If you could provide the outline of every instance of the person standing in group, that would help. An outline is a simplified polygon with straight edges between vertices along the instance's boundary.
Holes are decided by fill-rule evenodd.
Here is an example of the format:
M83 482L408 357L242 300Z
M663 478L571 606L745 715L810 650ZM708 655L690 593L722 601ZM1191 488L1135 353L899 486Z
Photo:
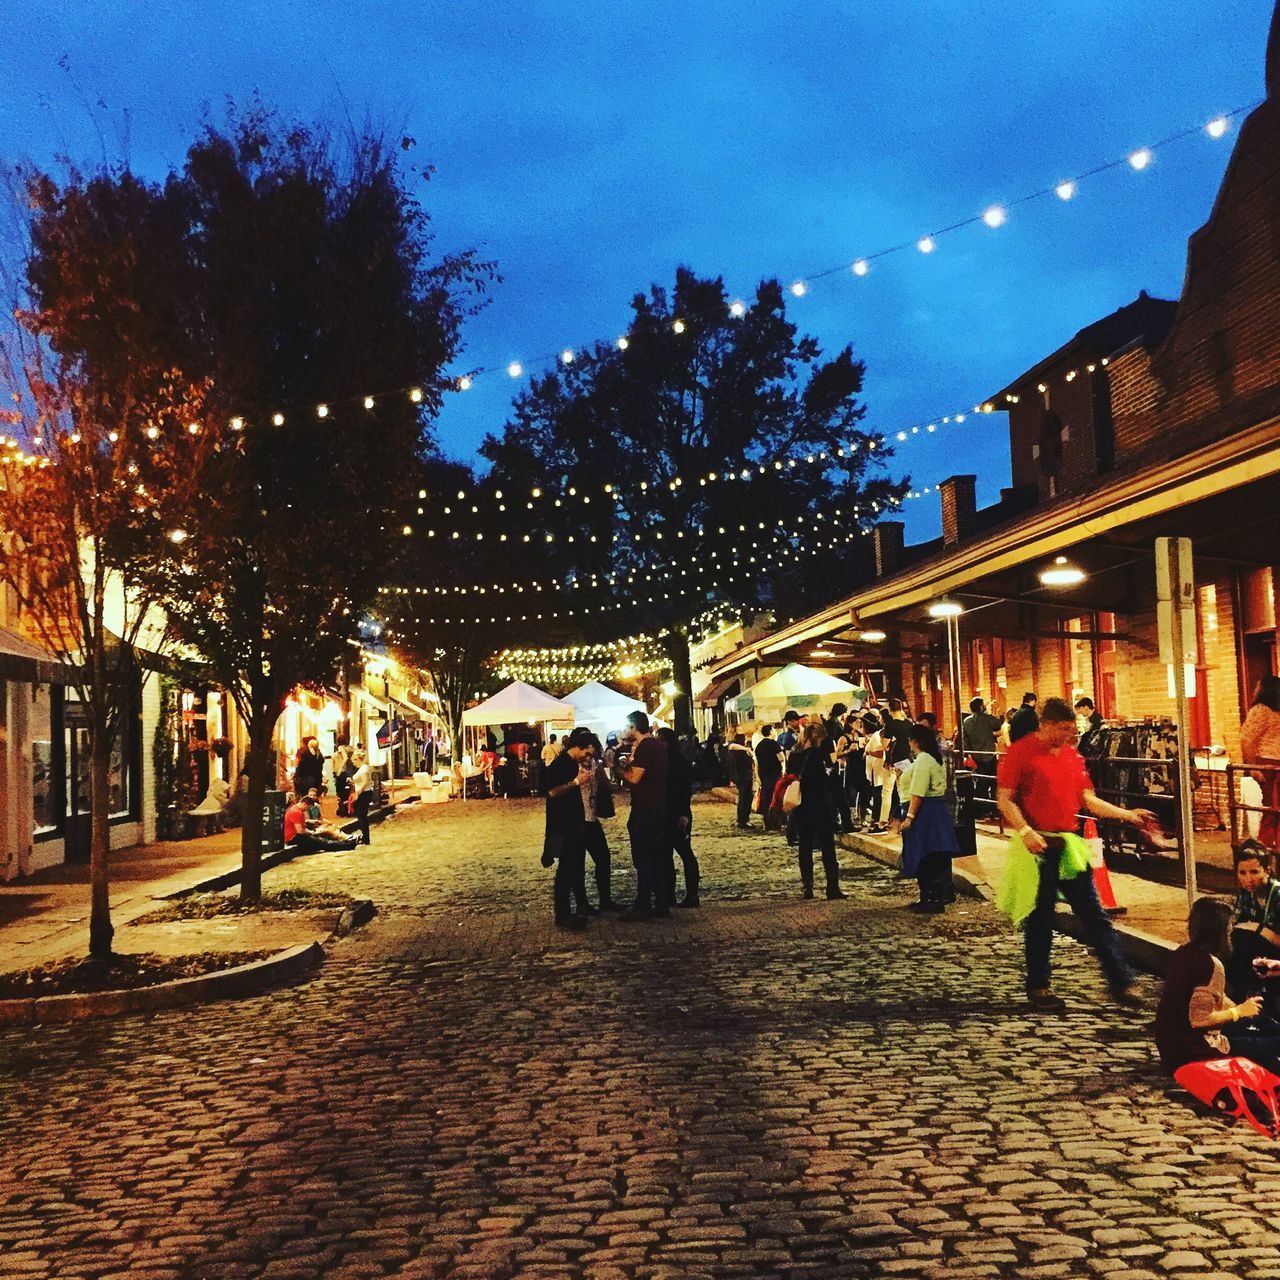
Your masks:
M889 705L889 714L882 731L888 747L887 760L890 765L889 780L896 790L897 776L896 766L904 765L911 757L909 734L912 721L905 703L900 699L892 698ZM900 817L902 804L901 791L895 798L894 791L890 790L888 812L882 811L881 822L887 824L891 819Z
M1262 815L1258 832L1258 841L1273 852L1280 848L1280 676L1268 675L1261 679L1241 730L1242 757L1246 765L1270 766L1256 770L1256 778L1262 788L1263 804L1269 811Z
M572 898L577 895L580 906L585 904L585 837L586 815L583 800L583 788L590 783L595 769L593 735L589 729L581 727L573 730L566 739L565 747L547 767L543 779L546 802L546 820L542 861L544 866L556 865L553 887L554 923L561 928L581 931L588 923L586 913L572 911Z
M1037 711L1038 695L1030 690L1023 695L1021 706L1013 715L1010 721L1009 737L1011 746L1026 736L1037 731L1039 724L1039 717Z
M548 768L561 753L561 749L558 743L556 734L552 733L542 748L540 755L541 762L544 768Z
M772 735L772 726L767 724L761 727L762 738L754 750L759 781L760 799L758 811L767 819L775 788L783 772L783 751L777 740Z
M820 848L826 883L826 898L842 900L845 896L839 886L839 868L835 848L835 814L827 768L830 747L822 724L809 724L802 730L800 752L797 765L801 801L796 814L803 899L813 899L813 854L815 847Z
M293 781L294 794L299 797L305 796L310 789L315 788L323 793L324 789L323 777L325 758L321 751L317 737L312 736L305 739L297 755Z
M997 761L997 738L1001 725L1000 719L987 711L985 701L980 697L974 697L970 703L970 714L963 719L961 733L961 754L973 759L976 774L980 780L975 788L975 794L985 800L993 803L995 799L995 781ZM985 808L981 816L987 817L994 816Z
M755 758L742 733L736 733L727 748L729 777L738 792L736 825L740 829L750 829L749 821L755 789Z
M879 717L872 713L867 713L863 720L863 727L867 736L865 756L872 793L870 834L882 834L887 832L897 774L889 762L892 743Z
M1033 1008L1059 1013L1066 1003L1051 991L1051 954L1055 908L1060 891L1084 926L1090 945L1097 954L1116 1002L1129 1007L1142 1006L1112 924L1098 900L1088 847L1076 833L1082 808L1095 816L1141 826L1156 819L1149 811L1125 809L1103 801L1096 794L1076 746L1075 714L1063 698L1047 698L1040 716L1038 729L1016 741L1000 763L998 775L998 806L1011 835L1005 872L997 892L997 904L1024 932L1027 996Z
M611 852L601 819L613 818L616 812L607 772L602 759L603 752L599 739L593 736L591 742L593 754L589 778L581 784L584 813L584 849L592 859L597 890L598 907L591 909L585 898L585 869L584 873L583 894L579 899L580 914L593 914L598 911L621 911L621 907L611 897Z
M339 816L350 816L349 799L351 788L351 778L354 771L351 761L351 749L347 746L337 746L330 761L337 804L337 812Z
M637 879L637 898L620 919L631 921L671 915L668 895L669 876L662 870L662 858L670 853L667 841L667 798L668 746L652 736L649 719L645 712L635 710L627 718L636 738L628 766L622 775L631 791L631 808L628 827Z
M846 718L842 736L837 746L837 765L842 770L847 802L850 806L854 830L861 830L866 823L871 797L871 788L868 775L866 755L867 737L862 721L856 713Z
M921 897L911 908L923 913L940 914L954 898L952 859L960 853L955 828L945 800L947 785L940 744L934 730L921 722L911 726L909 738L913 754L908 781L903 785L909 807L901 822L902 845L901 869L904 876L917 878Z
M1104 724L1104 717L1098 712L1092 699L1087 696L1081 696L1076 701L1074 705L1078 717L1085 722L1081 735L1083 737L1097 732Z
M667 835L669 850L664 857L663 871L669 873L667 899L673 904L685 908L699 907L700 867L691 845L693 768L681 750L674 730L662 727L656 735L668 748L667 807ZM682 864L685 888L685 897L677 902L673 853L679 856Z
M369 813L374 794L372 772L368 763L366 753L360 749L356 749L351 756L351 762L355 769L351 782L351 795L350 806L352 815L359 824L360 842L366 846L371 844Z
M778 735L777 740L784 754L788 754L797 748L801 719L798 712L788 709L784 715L782 732Z

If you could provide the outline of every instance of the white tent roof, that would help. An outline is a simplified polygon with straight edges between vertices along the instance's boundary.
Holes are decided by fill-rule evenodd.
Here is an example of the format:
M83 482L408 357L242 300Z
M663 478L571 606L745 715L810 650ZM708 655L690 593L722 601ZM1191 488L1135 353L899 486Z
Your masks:
M469 726L513 724L532 721L573 725L576 714L573 707L531 685L517 680L481 704L463 711L462 723Z
M576 710L577 723L603 724L609 729L620 729L624 726L627 715L634 711L646 711L644 703L619 692L597 681L589 681L570 693L562 700Z
M746 690L735 699L735 710L740 714L750 714L762 705L772 707L780 703L798 709L814 706L822 701L851 693L857 687L848 681L819 670L796 663L792 663Z

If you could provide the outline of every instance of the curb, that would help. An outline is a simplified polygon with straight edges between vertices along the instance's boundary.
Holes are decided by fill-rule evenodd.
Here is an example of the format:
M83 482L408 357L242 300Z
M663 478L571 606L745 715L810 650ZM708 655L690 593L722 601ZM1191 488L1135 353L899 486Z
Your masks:
M1175 944L1126 924L1112 921L1127 958L1135 967L1162 977L1165 972L1169 958L1176 949ZM843 835L836 838L841 846L855 853L894 868L898 866L898 857L878 843L855 835ZM958 893L994 904L995 892L989 884L963 869L955 868L953 874ZM1069 908L1059 907L1055 914L1055 930L1079 941L1087 941L1083 925Z
M326 956L321 943L314 941L281 951L260 961L220 971L129 990L0 1000L0 1028L69 1022L121 1014L182 1007L204 1001L257 994L269 986L302 975L319 966Z

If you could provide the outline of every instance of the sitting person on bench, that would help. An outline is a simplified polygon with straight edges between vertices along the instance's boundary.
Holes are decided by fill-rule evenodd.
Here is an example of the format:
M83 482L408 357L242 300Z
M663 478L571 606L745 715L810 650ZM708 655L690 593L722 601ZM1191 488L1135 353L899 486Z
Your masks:
M287 847L305 853L353 850L357 844L355 837L347 837L337 832L337 838L312 827L313 820L309 816L310 800L305 796L297 799L286 811L284 817L284 839Z

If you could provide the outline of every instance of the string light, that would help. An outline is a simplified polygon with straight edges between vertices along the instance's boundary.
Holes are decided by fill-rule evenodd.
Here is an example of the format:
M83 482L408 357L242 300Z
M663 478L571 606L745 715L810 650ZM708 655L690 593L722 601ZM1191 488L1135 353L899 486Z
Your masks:
M1051 194L1065 202L1074 198L1081 182L1125 165L1140 171L1150 166L1156 151L1196 134L1206 134L1214 141L1225 136L1235 118L1255 108L1259 103L1254 102L1201 123L1176 131L1157 141L1119 158L1097 164L1073 178L1061 179L1052 186L1028 192L1001 205L995 205L972 217L962 218L927 235L899 242L840 264L793 280L788 289L797 298L806 296L815 282L838 273L850 272L859 278L867 275L874 260L894 255L913 247L926 254L934 252L941 236L958 232L978 222L994 227L1003 226L1011 207L1030 203ZM505 366L484 366L452 380L452 387L460 391L470 390L476 377L504 368L511 378L522 377L526 364L514 359ZM578 351L589 350L594 343L579 343L572 347L562 347L531 362L536 364L569 363ZM684 334L690 315L674 319L670 327L677 334ZM420 387L400 388L416 404L422 401L423 393ZM613 341L618 350L626 351L631 343L627 335L623 335ZM737 302L730 304L730 314L738 319L747 312L744 304L740 312ZM283 415L278 413L270 418L276 426L284 425ZM372 408L372 396L364 398L365 408ZM707 314L712 317L717 308L713 308Z

